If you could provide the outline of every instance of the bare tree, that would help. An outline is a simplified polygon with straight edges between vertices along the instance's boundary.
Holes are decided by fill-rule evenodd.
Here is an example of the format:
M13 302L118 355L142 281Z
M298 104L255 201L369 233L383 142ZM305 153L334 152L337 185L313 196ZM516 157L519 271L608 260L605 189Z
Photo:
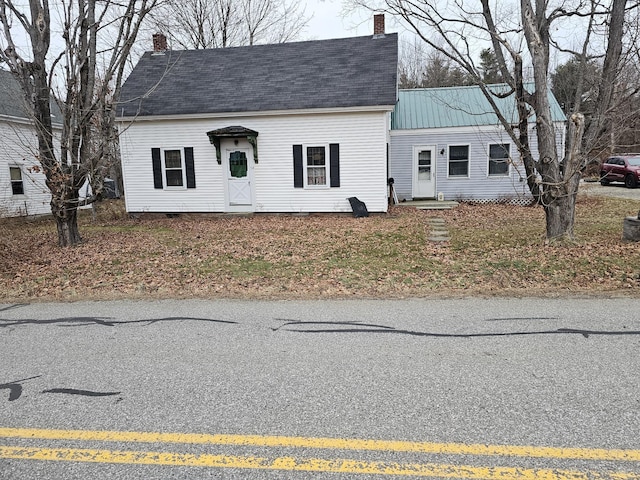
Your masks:
M257 43L283 43L295 39L308 22L304 15L304 9L300 10L300 2L281 0L242 0L242 13L248 36L246 43L253 45Z
M235 0L167 0L149 15L154 29L165 32L171 40L175 47L186 49L218 48L239 45L242 43L241 37L241 21Z
M633 61L629 61L635 57L627 58L624 67L619 72L616 79L615 104L610 110L608 128L605 134L601 136L601 141L593 148L594 157L599 154L601 158L615 152L621 153L626 152L640 152L640 74L637 57ZM595 166L599 167L599 162Z
M34 124L38 143L38 159L46 176L46 182L52 196L51 209L57 225L59 246L77 245L81 240L77 222L77 211L80 190L90 174L100 171L114 133L114 114L111 101L118 96L128 56L144 18L155 5L158 0L132 0L116 2L109 0L63 0L50 6L49 0L31 0L27 1L0 0L0 21L3 31L0 59L7 64L20 85L24 98L26 109ZM62 115L62 133L59 139L55 138L51 116L51 103L58 102ZM60 37L51 34L60 29L62 33Z
M574 36L583 35L583 50L588 52L598 49L597 45L606 45L598 99L599 112L607 112L612 105L616 71L619 65L626 0L603 1L599 0L564 0L497 2L482 0L478 3L459 0L447 2L435 0L389 0L378 2L355 0L355 4L384 11L401 18L422 40L460 66L480 87L505 130L517 147L525 168L527 184L535 200L544 208L546 220L546 236L549 241L573 239L576 194L585 160L582 153L584 118L579 109L570 118L567 142L570 147L566 153L557 151L554 128L551 116L549 70L550 49L561 42L552 38L555 32L565 33L572 24L577 25ZM502 78L509 86L509 91L497 93L484 82L482 70L474 60L487 44L491 46ZM500 113L495 101L496 95L514 95L518 116L517 126ZM538 155L534 156L529 140L529 119L535 114ZM602 115L587 132L586 137L593 140L605 130L606 122ZM596 25L608 25L606 32L597 32ZM530 71L531 82L525 82L525 71Z
M404 42L401 47L399 59L399 87L405 89L443 87L463 85L469 85L471 82L466 73L462 70L447 57L438 51L430 48L418 39L411 42Z
M153 29L164 31L174 46L184 49L218 48L265 43L280 43L293 40L298 37L309 21L300 3L290 0L168 0L152 14Z

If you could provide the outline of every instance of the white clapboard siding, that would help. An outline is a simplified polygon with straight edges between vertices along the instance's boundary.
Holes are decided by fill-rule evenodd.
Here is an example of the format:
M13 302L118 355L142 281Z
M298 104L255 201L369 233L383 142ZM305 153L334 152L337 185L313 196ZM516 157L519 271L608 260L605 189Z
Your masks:
M9 217L47 214L51 212L50 205L51 195L45 183L45 175L38 169L39 163L37 159L37 140L32 126L24 122L5 121L0 118L0 217ZM22 175L24 194L13 195L10 176L10 167L20 167Z
M231 126L242 126L258 132L258 163L254 165L255 211L260 212L351 212L347 197L357 196L373 212L383 212L387 210L386 167L386 151L389 113L385 112L366 112L260 116L227 118L138 121L128 125L122 124L120 140L126 203L128 212L224 212L226 208L222 166L217 163L215 150L205 132ZM294 188L293 145L327 145L340 144L340 187L318 189ZM151 149L184 148L193 146L196 189L154 189Z
M498 127L458 127L418 130L395 130L391 132L389 174L394 180L394 187L399 199L412 199L413 146L436 146L436 182L435 191L444 195L445 200L474 201L488 201L525 200L531 197L526 180L526 175L516 147L506 132ZM513 164L510 169L509 176L488 176L488 156L489 144L507 143L511 144L510 151ZM468 178L448 177L448 147L452 145L469 145L470 157ZM564 124L558 123L556 127L556 140L559 157L564 155ZM535 159L538 155L536 132L530 131L531 148Z

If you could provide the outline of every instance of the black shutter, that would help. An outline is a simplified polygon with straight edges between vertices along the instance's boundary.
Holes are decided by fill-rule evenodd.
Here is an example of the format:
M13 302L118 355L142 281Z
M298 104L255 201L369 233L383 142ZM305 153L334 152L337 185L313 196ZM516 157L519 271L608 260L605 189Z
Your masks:
M185 147L184 150L185 157L186 177L186 184L187 188L196 188L195 172L194 165L194 158L193 147Z
M340 172L339 149L339 144L330 144L330 187L340 187Z
M293 153L294 175L294 188L303 188L304 184L303 154L302 145L293 145Z
M153 169L154 189L162 189L163 186L162 170L160 148L152 148L152 161Z

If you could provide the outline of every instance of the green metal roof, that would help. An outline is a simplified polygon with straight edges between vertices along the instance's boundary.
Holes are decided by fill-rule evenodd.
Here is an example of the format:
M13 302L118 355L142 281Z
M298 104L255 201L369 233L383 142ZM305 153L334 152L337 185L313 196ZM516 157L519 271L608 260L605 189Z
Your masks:
M491 106L478 86L460 86L454 87L399 90L399 98L392 116L392 130L439 128L468 126L497 125L500 121ZM495 97L495 101L503 115L512 123L518 123L516 107L513 94L506 98ZM549 96L553 121L566 121L566 117L556 99L550 91ZM507 86L503 84L488 86L495 92L505 91Z

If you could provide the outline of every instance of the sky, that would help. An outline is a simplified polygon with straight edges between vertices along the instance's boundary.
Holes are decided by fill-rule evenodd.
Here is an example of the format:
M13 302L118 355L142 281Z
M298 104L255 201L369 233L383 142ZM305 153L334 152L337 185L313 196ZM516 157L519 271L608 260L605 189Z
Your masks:
M373 12L361 9L357 11L351 10L348 15L343 15L343 0L306 0L305 15L310 18L307 28L299 36L298 41L353 37L373 34ZM150 40L141 35L137 41L144 44L143 49L151 48ZM387 32L398 31L389 27L389 19L387 19ZM21 42L18 36L17 40L19 45L23 43L27 46L27 41Z
M306 16L313 16L310 21L307 29L302 35L302 39L316 40L325 39L352 37L373 34L373 12L363 11L350 12L348 16L342 15L343 5L341 0L308 0L306 3ZM392 31L388 27L387 31Z

